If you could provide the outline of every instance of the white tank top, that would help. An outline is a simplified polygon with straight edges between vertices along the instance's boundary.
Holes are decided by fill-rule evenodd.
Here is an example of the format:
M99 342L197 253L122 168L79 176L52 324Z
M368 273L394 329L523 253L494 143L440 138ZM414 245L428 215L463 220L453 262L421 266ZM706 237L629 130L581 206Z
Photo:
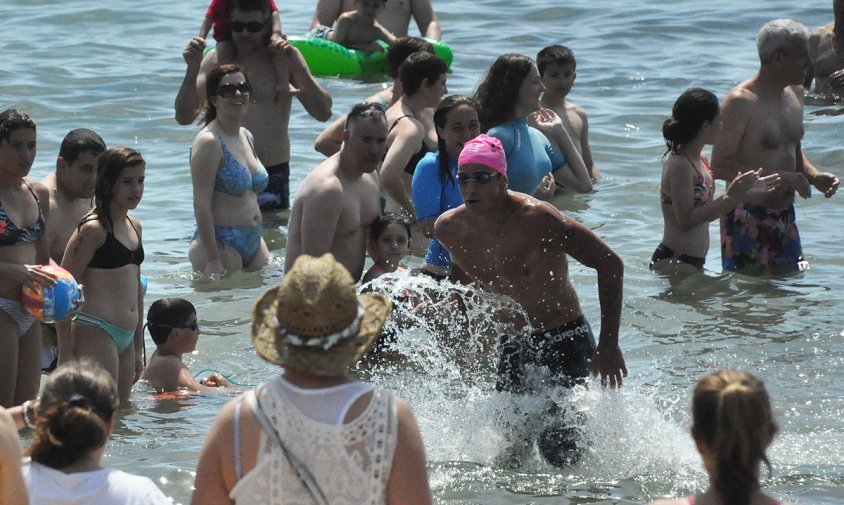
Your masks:
M306 389L295 387L280 377L259 388L259 397L266 414L289 450L305 464L331 505L380 505L386 503L386 493L397 436L397 423L395 405L391 392L375 388L365 383L353 383L321 389ZM301 482L272 436L261 429L260 447L256 466L239 480L229 495L239 505L316 504L311 494ZM372 391L373 395L365 410L351 422L341 424L350 405L362 395Z

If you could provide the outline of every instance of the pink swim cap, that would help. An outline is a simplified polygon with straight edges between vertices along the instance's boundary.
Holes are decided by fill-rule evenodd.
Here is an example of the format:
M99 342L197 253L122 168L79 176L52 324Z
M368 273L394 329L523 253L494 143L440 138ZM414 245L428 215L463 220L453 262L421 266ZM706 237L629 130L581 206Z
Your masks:
M496 138L488 136L485 134L480 134L475 138L465 143L458 159L458 167L468 164L482 164L506 176L507 170L507 166L505 154L500 141Z

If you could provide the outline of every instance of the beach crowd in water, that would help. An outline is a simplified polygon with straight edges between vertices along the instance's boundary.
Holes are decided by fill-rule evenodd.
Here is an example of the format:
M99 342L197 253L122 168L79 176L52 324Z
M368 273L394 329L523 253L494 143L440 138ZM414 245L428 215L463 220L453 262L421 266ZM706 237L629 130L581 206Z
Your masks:
M332 100L282 29L282 18L273 0L213 0L199 31L184 50L185 74L174 103L176 122L202 125L191 147L190 162L196 229L186 249L196 275L214 280L238 270L259 270L270 262L270 253L262 235L262 215L290 208L283 283L266 291L255 304L251 335L257 355L281 368L277 377L228 401L210 428L197 467L193 503L431 504L423 441L411 406L392 392L359 379L360 364L388 360L397 334L384 326L400 306L455 322L466 308L442 292L439 299L386 291L376 279L416 275L444 286L459 284L511 298L521 310L497 315L512 330L496 336L496 390L513 401L514 413L539 422L502 423L506 443L492 464L518 470L537 450L546 463L562 468L577 464L586 448L577 434L584 417L552 402L522 413L517 398L586 384L592 375L605 387L619 388L628 374L619 340L624 259L589 228L548 203L559 192L589 193L602 177L590 150L587 112L567 99L578 73L573 49L559 45L546 46L534 57L512 53L496 57L472 94L449 94L447 66L427 39L406 36L411 19L426 38L439 40L442 31L430 1L318 0L311 35L358 50L385 50L391 86L353 106L316 136L314 148L327 157L308 173L291 202L288 124L294 97L312 118L323 123L332 117ZM119 410L128 406L134 383L143 380L160 393L202 393L234 385L217 373L198 382L181 358L196 348L200 331L195 306L181 297L159 299L144 313L143 226L130 212L143 200L146 163L140 151L108 145L95 131L72 129L61 144L54 172L39 182L27 178L36 153L36 123L23 110L7 109L0 114L0 361L5 378L0 389L0 504L171 503L151 480L101 466ZM709 222L720 220L722 269L749 275L781 276L807 268L795 218L795 196L835 195L839 177L814 165L801 146L805 93L844 97L844 0L833 0L834 22L811 31L795 20L775 19L757 31L758 69L720 100L705 88L682 89L662 128L666 146L659 192L665 227L649 267L673 279L701 274L709 248ZM764 384L750 373L725 369L703 377L693 391L691 433L711 482L701 495L657 503L684 505L772 505L779 502L760 489L760 467L777 430ZM51 324L35 320L21 302L22 285L51 286L57 281L48 264L64 267L83 287L84 299L71 318ZM600 306L599 336L596 340L568 275L568 257L596 271ZM404 270L403 257L425 251L420 268ZM18 430L35 430L23 460ZM146 361L143 338L147 329L157 349ZM715 196L715 178L726 181L725 193ZM207 52L206 37L213 32L217 47ZM702 152L712 144L711 162ZM42 370L49 374L39 392Z

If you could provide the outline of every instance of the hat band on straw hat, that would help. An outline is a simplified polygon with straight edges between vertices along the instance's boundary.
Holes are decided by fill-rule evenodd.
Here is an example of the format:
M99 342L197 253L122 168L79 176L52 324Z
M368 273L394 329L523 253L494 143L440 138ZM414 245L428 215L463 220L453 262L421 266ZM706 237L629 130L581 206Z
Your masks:
M277 326L276 332L285 342L295 347L318 348L326 351L339 343L357 335L359 331L365 312L364 308L362 304L358 304L358 309L356 317L352 323L347 327L339 332L319 338L311 338L299 336L285 331L281 325Z

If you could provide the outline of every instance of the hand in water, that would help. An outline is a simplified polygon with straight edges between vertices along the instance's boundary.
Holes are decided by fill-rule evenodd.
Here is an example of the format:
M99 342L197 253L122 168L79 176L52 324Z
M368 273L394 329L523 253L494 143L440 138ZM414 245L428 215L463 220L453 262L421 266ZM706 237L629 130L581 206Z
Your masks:
M547 201L553 197L555 193L555 182L551 173L547 173L542 179L533 192L532 196L540 200Z
M593 357L593 377L600 375L602 387L608 385L614 389L622 386L622 378L627 376L628 374L622 353L618 346L604 348L599 344Z

